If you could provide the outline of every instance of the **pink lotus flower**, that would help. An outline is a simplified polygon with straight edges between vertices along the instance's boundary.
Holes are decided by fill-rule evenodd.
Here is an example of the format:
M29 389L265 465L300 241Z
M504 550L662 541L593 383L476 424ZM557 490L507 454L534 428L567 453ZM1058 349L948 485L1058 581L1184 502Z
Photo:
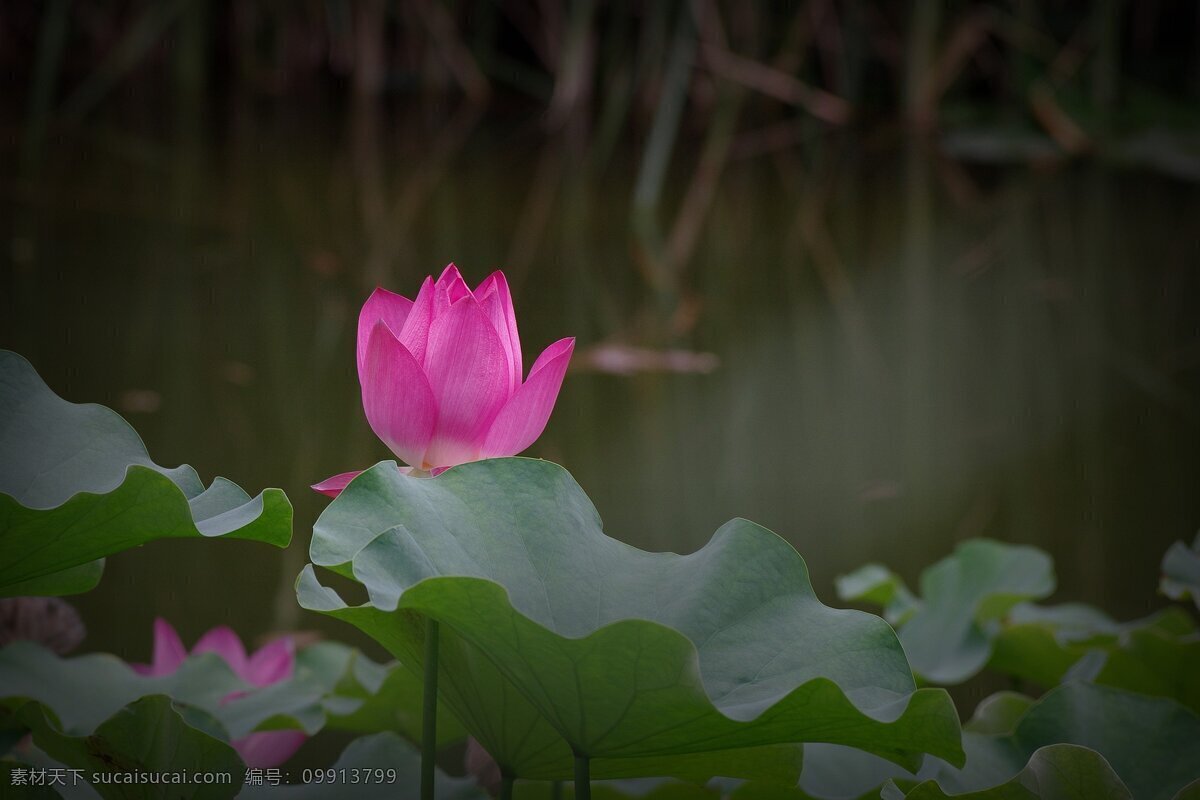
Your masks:
M288 636L275 639L248 657L239 637L229 627L221 626L206 632L191 650L191 656L212 651L226 662L240 679L254 687L263 687L290 679L294 669L294 644ZM248 767L263 768L278 766L288 759L307 738L302 731L278 730L251 733L231 743ZM154 626L154 650L152 664L130 664L133 669L143 675L154 677L173 674L189 654L175 629L164 619L156 618ZM235 692L226 697L223 702L234 702L245 693Z
M435 474L454 465L482 459L515 455L530 446L542 432L553 408L574 347L574 338L564 338L550 345L537 358L524 381L521 350L510 290L502 271L494 272L472 292L452 263L435 282L428 276L413 301L378 287L361 309L358 326L357 361L364 409L371 428L397 457L414 469ZM348 472L332 477L312 488L334 497L360 472Z

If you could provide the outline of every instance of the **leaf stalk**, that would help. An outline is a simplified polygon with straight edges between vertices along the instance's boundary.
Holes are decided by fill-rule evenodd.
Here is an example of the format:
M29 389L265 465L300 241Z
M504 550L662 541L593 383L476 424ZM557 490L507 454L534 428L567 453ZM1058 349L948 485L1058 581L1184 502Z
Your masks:
M438 681L439 623L428 618L425 631L424 652L424 671L421 748L421 800L434 800L435 787L437 703Z
M576 800L590 800L590 760L587 756L576 753L574 759L574 796Z

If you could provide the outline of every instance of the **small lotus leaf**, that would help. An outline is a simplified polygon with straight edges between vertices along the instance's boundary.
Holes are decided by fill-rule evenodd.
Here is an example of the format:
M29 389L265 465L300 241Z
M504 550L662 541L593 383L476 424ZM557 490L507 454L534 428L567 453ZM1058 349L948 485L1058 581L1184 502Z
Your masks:
M1200 610L1200 534L1198 534L1189 549L1183 542L1175 542L1164 555L1162 566L1163 575L1160 586L1162 592L1173 599L1182 600L1190 597Z

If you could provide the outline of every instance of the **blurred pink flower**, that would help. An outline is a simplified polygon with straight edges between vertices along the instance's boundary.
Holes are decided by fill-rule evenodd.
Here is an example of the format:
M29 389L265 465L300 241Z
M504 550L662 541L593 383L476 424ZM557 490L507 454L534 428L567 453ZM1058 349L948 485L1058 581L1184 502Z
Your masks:
M515 455L528 447L540 436L554 407L574 346L574 338L564 338L550 345L537 357L524 381L521 349L511 295L505 276L497 270L471 292L455 265L449 264L436 282L428 276L413 301L378 287L365 303L358 318L357 361L365 415L373 430L398 458L417 470L435 473L458 464L482 459ZM335 497L358 472L346 472L313 486L318 491Z
M239 637L228 626L219 626L205 633L192 648L190 655L212 652L225 661L240 679L255 687L265 687L291 678L294 666L294 644L288 636L275 639L248 656ZM278 730L251 733L231 743L248 767L263 768L278 766L288 759L307 738L302 731ZM156 677L174 673L189 654L175 629L164 619L156 618L154 626L154 648L152 664L130 664L141 675ZM223 702L234 702L246 693L236 691L225 698Z

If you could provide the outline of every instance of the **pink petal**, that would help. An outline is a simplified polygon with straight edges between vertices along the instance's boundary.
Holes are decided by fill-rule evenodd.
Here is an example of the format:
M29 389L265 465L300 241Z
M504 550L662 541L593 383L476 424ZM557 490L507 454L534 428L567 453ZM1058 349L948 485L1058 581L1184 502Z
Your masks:
M435 318L430 330L429 347L426 356L426 372L438 409L436 428L421 467L448 466L477 459L482 440L496 414L509 396L508 359L499 336L473 297L468 296Z
M467 773L475 778L477 783L494 794L502 785L502 773L498 764L476 739L468 736L465 757L465 765Z
M178 634L171 624L161 617L157 617L154 622L154 648L152 664L143 674L154 676L166 675L175 672L187 656L187 652Z
M246 665L246 654L240 638L228 626L218 626L205 633L192 649L192 654L196 655L209 652L215 653L225 661L239 677L244 676Z
M521 382L523 374L522 356L516 320L510 291L504 274L500 271L496 271L481 283L474 293L485 313L498 333L509 359L511 382L510 391L515 391Z
M435 318L446 311L449 307L465 297L471 295L471 291L465 282L456 266L452 263L449 263L435 284L435 293L434 314Z
M376 434L399 458L414 466L421 466L438 416L438 406L426 375L412 355L396 338L385 324L377 323L371 334L361 379L364 410L369 423Z
M573 351L575 341L574 337L568 337L559 340L548 346L535 360L531 368L529 377L540 370L552 360L556 359L565 354L569 358Z
M574 338L567 338L550 345L536 360L526 381L513 395L497 415L488 432L480 456L487 458L515 455L530 446L543 431L557 398L574 346Z
M231 743L248 768L262 769L279 766L294 754L308 737L303 732L296 730L257 731Z
M363 471L359 470L355 471L346 472L335 475L311 486L313 490L331 497L337 497L353 478L357 477Z
M435 289L432 278L426 277L414 301L413 306L402 328L392 327L392 330L400 341L413 356L418 364L423 364L427 343L429 327L433 318Z
M378 321L384 321L392 331L397 332L402 330L414 304L411 300L382 288L376 288L364 304L359 315L357 341L357 363L360 379L362 372L370 332Z
M243 678L248 682L259 687L267 686L290 678L293 672L294 660L294 644L291 638L286 636L274 640L263 646L249 658Z
M310 487L316 491L331 497L337 497L354 477L358 476L363 471L352 471L333 476L318 484L314 484ZM409 466L397 466L398 471L405 476L413 473L413 468ZM430 476L435 476L448 468L435 468L430 471Z

